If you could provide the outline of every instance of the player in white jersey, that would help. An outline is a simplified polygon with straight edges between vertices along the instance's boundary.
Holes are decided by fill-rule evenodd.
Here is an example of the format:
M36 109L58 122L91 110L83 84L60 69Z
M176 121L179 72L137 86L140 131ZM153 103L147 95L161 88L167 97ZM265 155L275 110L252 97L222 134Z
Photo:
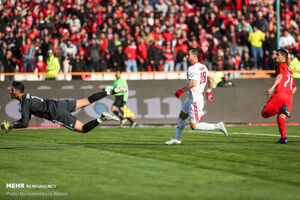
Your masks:
M223 122L215 124L203 123L205 122L199 123L199 122L202 117L204 117L203 106L204 108L204 99L203 94L205 87L208 81L208 88L206 93L208 102L212 103L214 99L211 92L213 87L214 82L213 77L209 72L206 66L199 62L199 50L194 48L188 50L187 58L190 64L187 71L187 85L183 88L178 90L175 94L178 99L184 92L188 91L188 96L185 101L180 113L178 120L178 124L175 137L169 141L165 142L165 144L181 144L181 138L182 132L186 124L186 120L189 116L190 126L193 130L212 130L217 129L224 133L224 135L229 136Z

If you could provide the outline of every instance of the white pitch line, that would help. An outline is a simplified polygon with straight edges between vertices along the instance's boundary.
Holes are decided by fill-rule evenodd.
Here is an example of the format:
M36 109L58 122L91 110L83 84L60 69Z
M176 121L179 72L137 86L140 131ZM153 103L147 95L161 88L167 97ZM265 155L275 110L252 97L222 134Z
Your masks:
M271 134L255 133L240 133L232 132L228 132L229 137L231 135L247 135L260 136L264 136L277 137L281 135L279 134ZM210 131L204 131L202 132L214 134L219 134L223 135L223 133ZM291 135L287 135L287 137L291 137L300 138L300 136ZM188 132L194 132L194 133L198 131L188 130L190 131L185 131Z

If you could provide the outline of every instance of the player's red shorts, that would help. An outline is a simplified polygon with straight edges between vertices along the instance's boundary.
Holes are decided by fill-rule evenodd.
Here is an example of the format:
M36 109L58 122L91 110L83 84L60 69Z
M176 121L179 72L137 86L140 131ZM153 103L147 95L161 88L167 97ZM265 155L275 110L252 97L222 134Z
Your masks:
M262 111L262 116L265 118L273 116L279 113L280 112L280 108L285 104L287 105L287 109L290 113L291 112L293 100L293 94L285 93L276 93L272 95L272 96L269 100L264 107Z

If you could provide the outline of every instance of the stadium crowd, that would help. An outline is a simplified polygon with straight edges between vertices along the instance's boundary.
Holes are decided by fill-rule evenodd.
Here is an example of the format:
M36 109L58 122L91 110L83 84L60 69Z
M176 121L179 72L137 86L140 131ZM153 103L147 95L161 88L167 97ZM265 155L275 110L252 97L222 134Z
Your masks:
M185 55L189 47L198 47L201 51L200 60L211 70L242 70L273 69L272 58L273 51L277 49L276 26L276 11L275 0L196 0L190 1L184 0L69 0L0 0L0 66L1 72L35 72L39 71L58 72L103 72L120 70L125 71L181 71L187 69ZM299 30L300 18L300 0L285 0L280 2L281 17L281 30L280 47L287 49L292 59L300 56L300 34Z

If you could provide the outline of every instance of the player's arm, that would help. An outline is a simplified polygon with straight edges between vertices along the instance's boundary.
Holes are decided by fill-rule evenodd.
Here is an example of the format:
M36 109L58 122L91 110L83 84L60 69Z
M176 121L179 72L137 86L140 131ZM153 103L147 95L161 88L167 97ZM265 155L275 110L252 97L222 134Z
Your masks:
M293 79L292 92L293 95L295 93L297 89L294 79Z
M278 74L276 77L276 78L272 86L267 90L266 94L269 95L271 94L276 87L281 81L283 77L283 75L282 74Z
M182 88L185 93L186 91L191 89L192 88L196 86L197 81L194 79L190 79L188 83L185 87Z
M12 127L10 127L14 129L21 128L27 128L29 124L30 118L31 120L31 115L29 107L30 107L29 102L25 100L21 107L21 119L12 123Z
M208 83L208 89L212 90L214 83L214 79L212 75L208 75L207 77Z
M3 121L1 124L1 129L5 131L7 133L12 129L23 128L27 128L29 124L29 119L30 121L31 115L29 110L29 106L24 102L21 109L21 119L12 123L11 123L7 121ZM25 105L27 106L24 106Z
M198 73L193 70L195 69L188 69L188 74L189 80L186 86L178 90L175 94L176 97L179 98L180 98L181 95L188 90L189 90L194 87L195 87L197 83Z
M206 94L207 100L211 103L213 102L215 98L212 96L212 90L214 83L214 79L212 75L210 73L207 77L208 84L208 88Z
M195 79L190 79L186 86L178 90L175 94L176 97L179 98L180 98L181 95L188 90L189 90L194 87L196 86L197 82L197 80Z

